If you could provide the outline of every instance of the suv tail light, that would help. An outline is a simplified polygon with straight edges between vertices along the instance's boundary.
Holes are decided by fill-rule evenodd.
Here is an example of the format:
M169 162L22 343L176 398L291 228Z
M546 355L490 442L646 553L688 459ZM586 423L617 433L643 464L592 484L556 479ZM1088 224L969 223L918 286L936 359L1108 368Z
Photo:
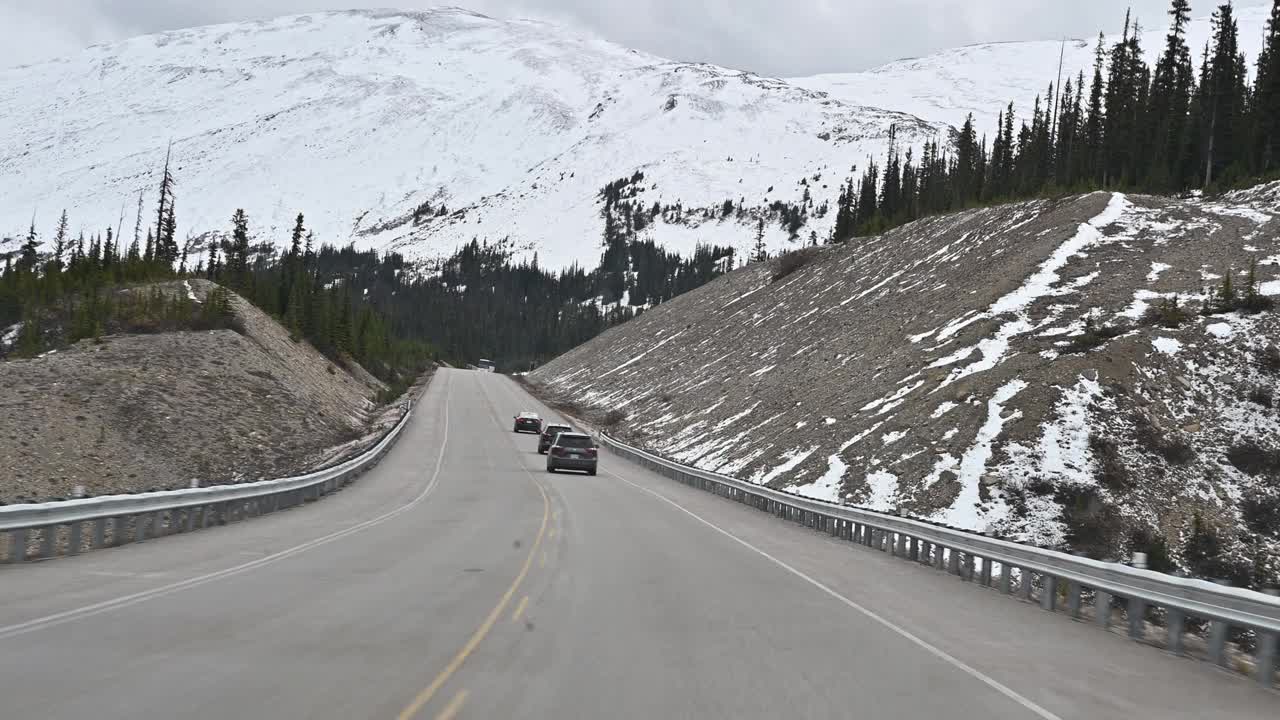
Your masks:
M597 457L597 448L588 448L586 451L588 457L595 458Z
M551 454L557 456L563 456L566 452L563 447L556 446L551 448Z

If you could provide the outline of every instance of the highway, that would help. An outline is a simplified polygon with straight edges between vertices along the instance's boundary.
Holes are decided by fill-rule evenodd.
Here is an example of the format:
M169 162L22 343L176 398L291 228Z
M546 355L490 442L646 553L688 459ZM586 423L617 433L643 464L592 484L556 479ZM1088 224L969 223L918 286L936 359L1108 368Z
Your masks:
M320 502L231 525L48 562L0 567L0 719L251 718L974 718L1277 718L1280 695L1197 661L1175 657L919 566L831 538L665 479L604 452L599 475L547 474L533 435L513 435L510 417L525 408L556 418L504 375L444 369L431 382L402 438L380 465L349 488Z

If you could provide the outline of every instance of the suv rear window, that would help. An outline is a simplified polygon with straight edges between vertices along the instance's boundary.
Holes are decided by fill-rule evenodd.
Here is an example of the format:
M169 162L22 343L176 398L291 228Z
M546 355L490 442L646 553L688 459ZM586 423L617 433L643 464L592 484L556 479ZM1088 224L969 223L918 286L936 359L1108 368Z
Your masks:
M566 436L562 435L557 442L560 447L583 448L588 448L595 447L594 443L590 437L584 436Z
M553 436L558 434L568 432L572 429L567 426L551 425L544 428L544 434L553 435Z

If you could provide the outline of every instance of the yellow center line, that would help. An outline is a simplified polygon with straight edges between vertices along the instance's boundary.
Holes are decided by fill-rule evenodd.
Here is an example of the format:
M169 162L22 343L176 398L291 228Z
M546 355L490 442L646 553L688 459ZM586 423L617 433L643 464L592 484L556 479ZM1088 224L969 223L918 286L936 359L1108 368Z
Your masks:
M437 716L436 720L451 720L457 716L465 702L468 695L468 691L464 689L458 692L450 702Z
M525 595L521 599L512 615L512 622L518 622L520 618L523 614L528 604L529 596Z
M546 492L541 485L535 481L535 485L541 494L544 506L544 510L540 528L521 569L515 579L496 605L483 622L449 663L430 684L417 695L414 699L398 716L398 720L410 720L426 705L449 679L463 664L485 638L508 605L531 568L546 532L550 515L550 502Z

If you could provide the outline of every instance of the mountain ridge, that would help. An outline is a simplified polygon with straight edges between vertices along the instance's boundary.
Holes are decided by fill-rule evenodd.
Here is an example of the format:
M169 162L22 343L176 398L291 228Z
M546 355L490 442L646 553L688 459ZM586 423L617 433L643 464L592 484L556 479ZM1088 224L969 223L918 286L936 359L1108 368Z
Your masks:
M474 236L496 240L510 236L549 267L596 259L577 246L591 247L600 235L598 193L606 183L642 168L651 179L652 202L706 208L729 199L755 205L800 200L799 179L825 173L831 198L855 161L886 148L891 125L906 142L945 131L898 112L851 106L775 79L705 64L675 63L541 23L494 20L462 10L368 11L316 14L168 32L86 50L76 57L0 73L0 98L15 109L8 124L0 119L0 227L6 235L23 234L35 205L39 224L47 226L65 202L74 220L95 228L132 222L140 190L145 208L169 137L174 139L180 222L195 233L222 229L233 210L244 205L258 232L278 240L299 210L308 214L319 240L401 250L416 257L439 256ZM727 235L741 248L751 244L753 228L731 222L714 229L673 228L657 241L684 251ZM405 221L424 202L448 207L443 220L412 226ZM786 245L786 233L771 228L770 244ZM811 230L825 232L826 220L818 219ZM530 220L513 229L513 216Z

